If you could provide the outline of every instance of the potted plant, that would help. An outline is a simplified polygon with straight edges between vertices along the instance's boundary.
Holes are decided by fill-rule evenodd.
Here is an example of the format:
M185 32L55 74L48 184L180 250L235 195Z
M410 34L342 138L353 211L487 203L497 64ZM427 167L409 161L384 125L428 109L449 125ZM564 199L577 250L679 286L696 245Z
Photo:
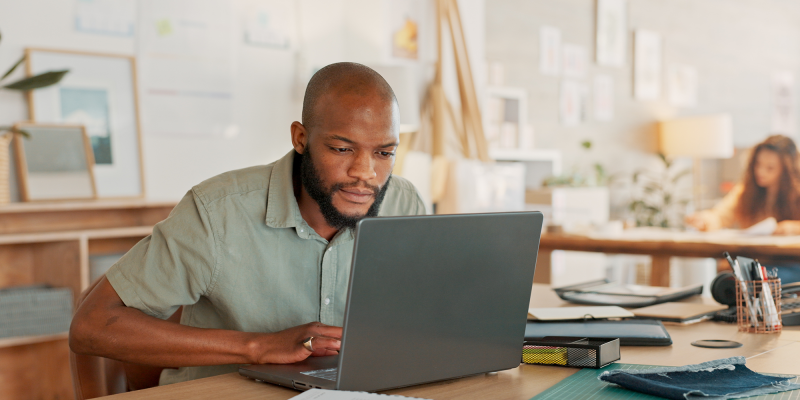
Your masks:
M57 84L69 70L50 71L30 77L25 78L6 84L2 84L15 70L25 62L26 58L24 55L6 72L0 78L0 89L6 89L24 92ZM14 134L19 134L25 137L29 137L28 133L22 130L16 129L12 126L0 126L0 204L4 204L10 202L10 150L9 146ZM2 41L2 34L0 34L0 41Z
M683 217L690 198L681 197L679 187L683 179L691 173L691 169L678 169L675 164L667 159L664 155L659 153L658 156L662 163L663 168L659 171L646 170L642 169L635 172L632 177L632 181L638 193L634 195L628 207L637 226L653 226L667 228L683 227Z

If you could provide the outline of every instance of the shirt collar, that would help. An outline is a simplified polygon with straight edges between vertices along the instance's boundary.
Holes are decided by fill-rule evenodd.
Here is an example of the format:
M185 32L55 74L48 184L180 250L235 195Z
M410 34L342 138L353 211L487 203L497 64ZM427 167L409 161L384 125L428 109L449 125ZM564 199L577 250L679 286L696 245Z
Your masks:
M266 217L265 221L266 225L275 228L281 228L298 227L298 221L302 220L296 198L294 194L293 179L292 173L295 154L295 150L293 149L288 153L277 161L272 169L270 179L267 198L267 202Z
M294 161L296 153L293 148L289 153L277 161L272 169L270 179L267 198L267 205L265 222L267 226L274 228L296 228L298 236L306 239L316 237L321 239L303 219L294 193L293 178ZM332 241L338 243L355 239L352 230L347 228L339 231Z

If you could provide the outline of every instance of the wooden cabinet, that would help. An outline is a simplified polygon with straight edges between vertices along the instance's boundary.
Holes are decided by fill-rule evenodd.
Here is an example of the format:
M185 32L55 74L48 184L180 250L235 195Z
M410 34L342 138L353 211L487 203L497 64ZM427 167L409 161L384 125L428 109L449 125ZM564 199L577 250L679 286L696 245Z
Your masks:
M31 203L0 206L0 288L36 284L47 284L57 287L70 287L75 299L90 283L89 256L123 253L151 232L154 224L166 218L174 206L174 202L149 202L142 200L120 200L71 203ZM0 338L0 399L73 399L73 394L70 371L67 337L67 333L43 336L10 338Z

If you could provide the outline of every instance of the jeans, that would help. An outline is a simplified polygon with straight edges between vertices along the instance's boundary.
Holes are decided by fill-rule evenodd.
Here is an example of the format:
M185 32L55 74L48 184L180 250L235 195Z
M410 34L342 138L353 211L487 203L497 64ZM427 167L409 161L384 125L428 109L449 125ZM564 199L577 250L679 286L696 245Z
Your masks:
M643 370L613 370L602 373L598 379L619 385L627 389L674 400L697 399L732 399L800 389L800 384L792 384L788 382L794 375L765 375L749 370L745 365L745 357L732 357L698 364L679 367L665 367Z

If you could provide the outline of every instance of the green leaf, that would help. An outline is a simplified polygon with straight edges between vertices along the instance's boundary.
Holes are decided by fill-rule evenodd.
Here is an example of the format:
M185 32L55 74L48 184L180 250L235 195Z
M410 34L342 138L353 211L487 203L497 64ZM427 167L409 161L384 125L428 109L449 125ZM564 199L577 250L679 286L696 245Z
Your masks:
M692 172L690 169L684 169L676 174L672 179L673 184L674 183L677 183L680 179L689 174Z
M61 81L65 74L69 72L69 70L63 70L59 71L52 71L24 79L4 86L6 88L14 90L27 91L54 85Z
M588 140L584 140L586 141L581 142L581 145L584 149L589 150L590 150L592 146L592 142Z
M658 156L665 166L667 168L671 167L671 163L666 157L663 153L660 152L656 154L658 155Z
M16 69L18 67L25 61L25 56L22 56L18 61L18 62L13 65L1 78L0 76L0 81L4 80L6 78L13 73Z

